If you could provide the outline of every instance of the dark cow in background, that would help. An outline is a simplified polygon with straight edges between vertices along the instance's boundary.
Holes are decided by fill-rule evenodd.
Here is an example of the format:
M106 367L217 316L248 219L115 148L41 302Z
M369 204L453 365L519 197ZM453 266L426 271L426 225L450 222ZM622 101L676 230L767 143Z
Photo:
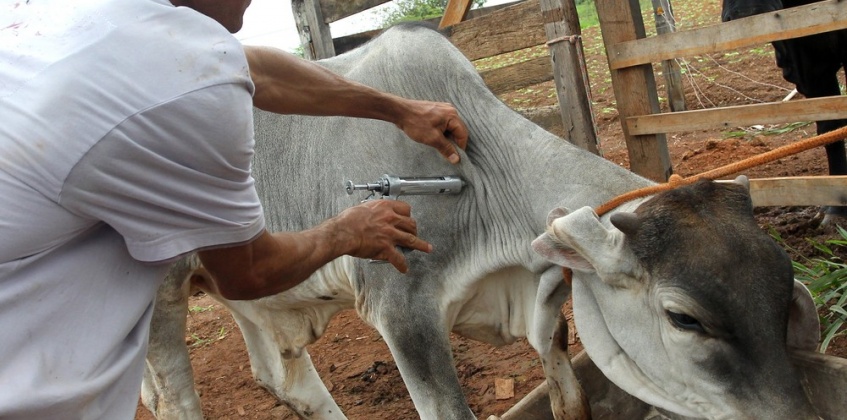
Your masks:
M786 40L773 42L777 64L782 70L784 79L796 85L797 91L808 98L841 95L837 73L847 62L847 29ZM781 9L811 4L817 1L811 0L723 0L721 19L725 22ZM830 175L847 175L847 157L843 140L826 146L826 151ZM817 133L822 134L847 125L847 119L817 121ZM827 215L847 216L847 207L830 207L826 209Z

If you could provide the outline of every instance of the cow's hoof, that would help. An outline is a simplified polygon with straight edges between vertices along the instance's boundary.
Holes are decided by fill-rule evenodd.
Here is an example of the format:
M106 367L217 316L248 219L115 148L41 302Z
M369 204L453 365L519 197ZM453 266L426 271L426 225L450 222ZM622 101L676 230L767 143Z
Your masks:
M847 207L839 206L827 206L822 208L823 217L821 221L821 227L828 228L838 226L845 228L847 228Z

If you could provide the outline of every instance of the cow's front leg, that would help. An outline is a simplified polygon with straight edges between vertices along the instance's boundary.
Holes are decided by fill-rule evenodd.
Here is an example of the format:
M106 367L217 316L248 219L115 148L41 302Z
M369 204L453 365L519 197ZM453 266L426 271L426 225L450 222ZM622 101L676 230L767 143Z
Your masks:
M372 301L365 304L373 309L369 316L362 314L383 336L393 356L421 419L443 420L462 419L476 419L464 397L454 366L448 332L431 289L426 292L422 290L405 289L401 291L394 289L392 293L386 294L379 298L373 294L367 297ZM417 280L410 278L400 278L393 281L410 283Z
M313 342L317 337L312 336L314 330L308 317L296 311L271 310L252 302L243 302L223 301L230 310L242 333L248 353L253 375L258 384L269 391L301 418L319 420L342 420L346 418L320 378L305 346Z
M527 336L529 343L538 351L549 389L552 413L556 420L591 419L591 414L588 399L577 379L568 354L568 323L561 309L570 294L570 281L564 282L561 267L554 267L546 271L541 277L532 321Z
M158 292L151 327L146 364L141 394L143 404L160 420L173 420L203 419L199 396L194 387L193 372L185 339L186 320L190 285L188 279L199 265L199 261L192 255L174 264Z

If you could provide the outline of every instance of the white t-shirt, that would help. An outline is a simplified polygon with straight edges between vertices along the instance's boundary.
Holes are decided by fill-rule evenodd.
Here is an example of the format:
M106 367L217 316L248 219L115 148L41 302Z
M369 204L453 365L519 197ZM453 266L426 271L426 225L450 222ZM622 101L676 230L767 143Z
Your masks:
M218 23L190 9L172 6L167 0L19 0L0 4L0 275L0 418L132 419L138 397L154 296L171 260L195 249L250 240L265 228L250 169L253 148L251 85L242 46Z

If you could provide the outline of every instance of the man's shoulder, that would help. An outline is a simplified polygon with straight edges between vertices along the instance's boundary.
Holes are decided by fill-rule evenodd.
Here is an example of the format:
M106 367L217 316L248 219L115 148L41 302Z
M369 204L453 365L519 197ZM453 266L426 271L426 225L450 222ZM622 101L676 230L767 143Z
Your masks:
M170 85L194 89L196 84L242 83L249 75L242 45L218 22L188 7L175 7L166 0L76 0L72 2L22 2L10 8L0 5L0 27L9 26L8 30L0 32L0 46L0 54L12 57L26 57L13 60L16 72L6 75L0 70L0 78L13 78L0 83L0 96L13 93L23 84L50 68L65 70L59 74L50 74L54 81L63 76L98 78L98 82L131 80L136 84L162 84L162 79L174 81Z
M119 48L128 59L137 58L148 71L160 76L175 79L185 86L201 85L212 85L224 83L240 83L250 78L242 45L238 40L216 21L187 7L160 7L145 18L126 23L115 36L109 39L113 50Z

